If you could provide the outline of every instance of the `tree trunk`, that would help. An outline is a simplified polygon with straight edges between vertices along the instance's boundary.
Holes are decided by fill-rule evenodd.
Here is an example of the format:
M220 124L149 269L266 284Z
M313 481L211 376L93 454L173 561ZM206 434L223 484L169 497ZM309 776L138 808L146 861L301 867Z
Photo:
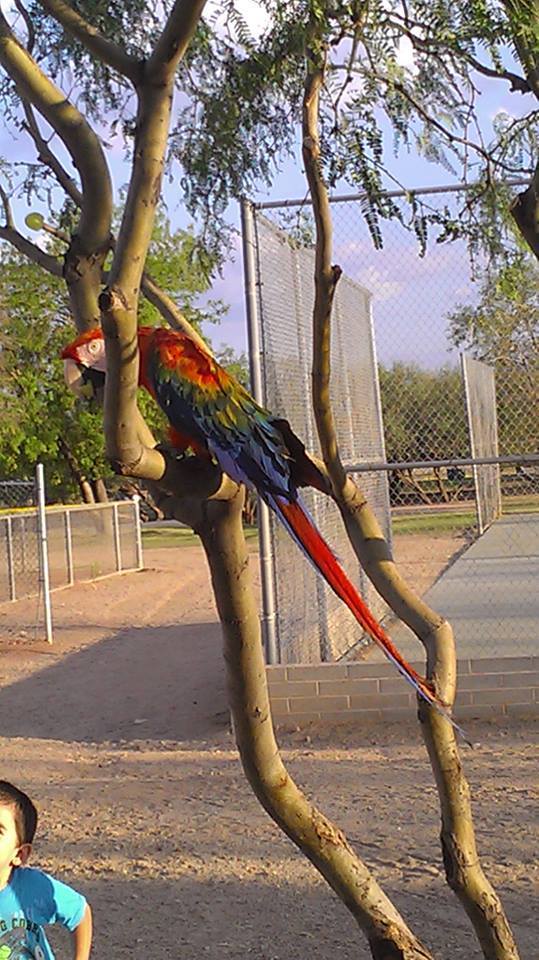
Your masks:
M538 260L539 260L539 163L538 163L533 177L528 188L523 192L517 195L510 208L511 213L521 233Z
M434 471L438 488L444 502L448 503L450 500L450 498L443 482L440 468L435 468Z
M73 478L79 488L83 502L89 504L95 503L95 498L91 483L82 472L79 467L75 457L72 452L69 446L63 437L60 437L58 443L60 449L68 465Z
M248 555L241 526L242 493L232 501L210 501L204 505L205 519L197 529L206 553L223 631L224 651L229 699L236 739L245 774L261 804L276 823L311 861L348 908L368 940L373 960L426 960L432 955L417 939L371 875L367 867L354 853L342 832L309 801L292 780L281 759L272 726L258 613L253 594Z
M101 503L105 503L109 502L109 499L106 487L103 478L98 477L92 481L93 492L94 491L95 502Z

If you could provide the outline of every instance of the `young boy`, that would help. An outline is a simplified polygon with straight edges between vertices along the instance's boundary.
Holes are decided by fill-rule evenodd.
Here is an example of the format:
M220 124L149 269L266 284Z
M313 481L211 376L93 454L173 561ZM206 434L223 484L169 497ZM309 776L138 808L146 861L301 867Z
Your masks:
M44 925L58 923L64 925L73 935L74 960L89 960L92 936L91 911L84 897L68 886L39 870L25 866L29 858L37 823L37 810L27 795L6 781L0 781L0 960L55 960L43 929Z

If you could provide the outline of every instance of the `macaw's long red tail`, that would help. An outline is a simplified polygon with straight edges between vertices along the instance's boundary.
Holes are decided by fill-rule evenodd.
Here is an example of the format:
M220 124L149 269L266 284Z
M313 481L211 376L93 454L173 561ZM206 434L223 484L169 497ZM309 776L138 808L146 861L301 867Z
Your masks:
M268 498L269 503L276 511L287 528L302 550L341 600L346 604L359 623L368 634L380 647L401 673L427 702L441 712L455 726L444 705L436 696L425 679L414 670L404 659L389 637L375 618L341 567L331 549L321 535L299 501L291 502L277 496Z

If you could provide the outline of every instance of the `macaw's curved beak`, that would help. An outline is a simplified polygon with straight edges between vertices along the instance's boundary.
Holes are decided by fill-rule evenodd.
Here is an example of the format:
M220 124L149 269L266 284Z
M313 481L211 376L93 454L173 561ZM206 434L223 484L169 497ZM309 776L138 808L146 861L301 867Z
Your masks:
M64 378L68 387L78 398L85 397L90 398L96 395L96 393L104 387L105 379L105 373L94 368L90 368L78 363L73 358L66 358L64 361Z
M74 359L66 358L64 361L64 379L66 384L70 391L74 393L78 397L84 395L83 393L84 383L81 369Z

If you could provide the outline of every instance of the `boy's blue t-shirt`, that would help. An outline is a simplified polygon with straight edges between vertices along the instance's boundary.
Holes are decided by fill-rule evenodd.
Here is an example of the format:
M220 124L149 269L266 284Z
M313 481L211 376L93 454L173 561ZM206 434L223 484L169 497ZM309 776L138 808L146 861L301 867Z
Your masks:
M43 929L43 925L59 923L72 932L79 924L84 916L86 901L83 896L71 888L38 869L27 867L15 867L12 872L9 883L0 892L0 960L55 960Z

